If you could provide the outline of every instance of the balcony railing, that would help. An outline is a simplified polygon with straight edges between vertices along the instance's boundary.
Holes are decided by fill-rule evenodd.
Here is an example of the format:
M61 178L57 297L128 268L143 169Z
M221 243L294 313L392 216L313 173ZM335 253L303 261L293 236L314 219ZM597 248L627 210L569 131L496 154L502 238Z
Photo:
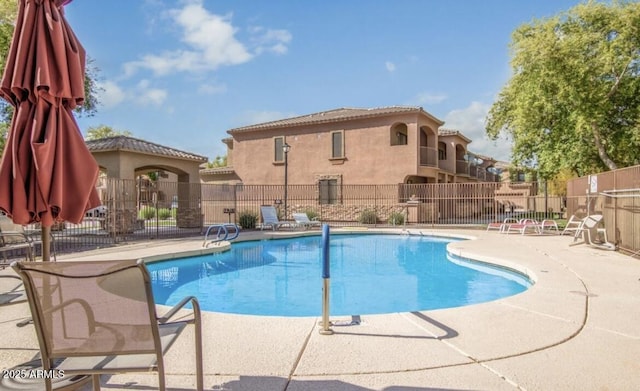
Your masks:
M437 167L438 165L437 152L437 148L427 147L420 147L420 166L428 166Z
M469 164L467 161L463 160L456 160L456 174L465 175L469 175Z

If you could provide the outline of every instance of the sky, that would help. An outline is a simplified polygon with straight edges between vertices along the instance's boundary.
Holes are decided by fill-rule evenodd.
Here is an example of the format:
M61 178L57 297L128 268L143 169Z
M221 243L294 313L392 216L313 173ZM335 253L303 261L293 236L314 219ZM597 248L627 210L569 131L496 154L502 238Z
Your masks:
M511 75L509 45L512 32L520 25L556 15L580 3L576 0L379 0L306 1L284 0L111 0L107 1L75 0L64 8L67 19L97 69L100 103L96 116L77 118L83 134L90 127L105 125L119 131L129 131L135 137L207 157L211 160L227 153L222 140L232 128L345 107L366 108L393 106L418 106L445 122L442 128L459 130L472 141L469 151L509 161L511 144L505 139L490 141L485 134L485 118L492 104Z

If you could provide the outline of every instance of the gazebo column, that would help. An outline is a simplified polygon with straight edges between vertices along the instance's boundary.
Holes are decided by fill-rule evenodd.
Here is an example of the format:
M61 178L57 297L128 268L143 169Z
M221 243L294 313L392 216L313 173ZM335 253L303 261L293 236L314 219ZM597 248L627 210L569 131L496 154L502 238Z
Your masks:
M178 175L178 205L176 215L176 226L179 228L203 228L203 217L201 205L201 183L189 183L189 175Z
M103 205L107 206L107 213L104 219L103 226L106 231L113 234L133 233L136 227L136 221L138 218L138 211L134 196L137 190L133 172L119 160L112 160L103 165L107 174L107 178L111 180L111 185L102 200Z

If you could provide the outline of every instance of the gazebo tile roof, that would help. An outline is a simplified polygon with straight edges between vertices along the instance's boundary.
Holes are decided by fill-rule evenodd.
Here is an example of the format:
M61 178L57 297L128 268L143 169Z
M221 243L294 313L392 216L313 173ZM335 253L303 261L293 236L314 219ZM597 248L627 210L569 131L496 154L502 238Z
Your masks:
M122 150L169 157L173 158L203 162L209 161L207 157L202 156L179 150L165 146L143 140L127 136L115 136L93 140L87 140L86 145L91 152L98 152L117 151Z

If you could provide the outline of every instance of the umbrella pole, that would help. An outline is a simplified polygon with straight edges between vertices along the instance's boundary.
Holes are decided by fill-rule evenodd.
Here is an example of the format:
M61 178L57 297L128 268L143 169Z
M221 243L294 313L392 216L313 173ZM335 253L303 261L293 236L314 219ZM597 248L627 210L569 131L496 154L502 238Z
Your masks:
M50 260L50 248L51 228L50 226L44 227L43 225L41 233L42 237L42 261L45 262L49 262Z

